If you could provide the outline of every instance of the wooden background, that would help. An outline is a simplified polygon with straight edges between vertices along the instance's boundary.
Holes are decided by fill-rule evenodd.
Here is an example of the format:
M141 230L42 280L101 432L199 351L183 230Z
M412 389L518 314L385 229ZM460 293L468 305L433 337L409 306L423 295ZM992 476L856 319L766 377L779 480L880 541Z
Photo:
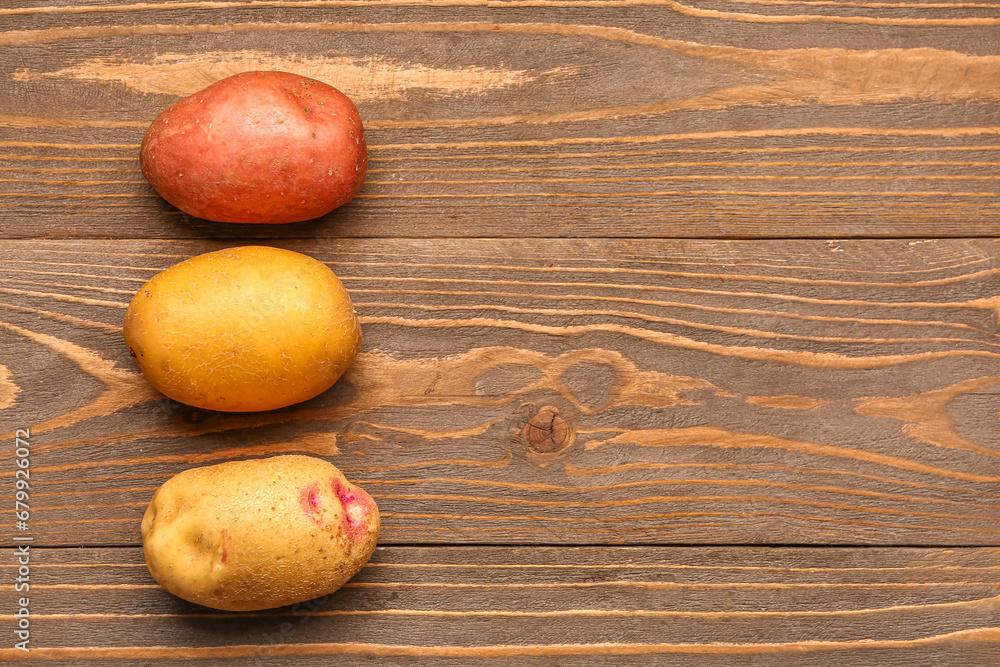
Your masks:
M57 665L238 664L996 665L1000 645L1000 226L1000 3L809 0L316 0L210 1L10 0L0 10L0 508L0 660ZM363 354L334 389L304 404L265 414L225 414L194 410L158 396L139 375L120 337L124 309L139 286L158 271L198 253L253 242L295 249L327 262L351 291L364 327ZM385 528L374 561L340 592L304 606L249 614L215 612L174 598L154 584L143 564L138 522L157 485L187 467L291 451L325 456L377 498ZM319 220L283 226L228 225L192 219L161 201L138 172L137 148L146 126L166 105L225 76L250 69L283 69L326 80L354 98L365 122L370 155L368 181L354 202ZM15 595L14 431L31 429L31 653L14 650Z

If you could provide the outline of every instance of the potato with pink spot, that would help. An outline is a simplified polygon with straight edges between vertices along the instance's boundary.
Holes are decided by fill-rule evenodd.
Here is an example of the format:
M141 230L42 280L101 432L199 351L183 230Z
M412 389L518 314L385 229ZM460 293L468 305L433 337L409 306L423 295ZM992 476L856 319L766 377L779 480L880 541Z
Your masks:
M365 565L374 551L380 528L380 515L374 500L362 489L350 483L336 467L321 458L298 455L284 455L265 459L231 462L187 470L171 478L156 491L142 521L143 546L148 569L155 581L180 598L214 608L235 611L260 610L297 603L334 592Z

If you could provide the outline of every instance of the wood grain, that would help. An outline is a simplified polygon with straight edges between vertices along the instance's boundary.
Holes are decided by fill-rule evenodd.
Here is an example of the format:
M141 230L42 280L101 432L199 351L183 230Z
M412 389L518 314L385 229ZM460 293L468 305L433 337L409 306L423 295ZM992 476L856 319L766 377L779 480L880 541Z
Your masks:
M988 665L1000 643L999 549L689 548L537 548L382 547L363 571L335 595L296 606L254 613L225 613L191 604L170 595L151 581L139 548L40 549L34 552L31 592L32 628L45 643L27 654L0 646L0 658L4 663L134 665L175 661L181 664L371 664L467 664L488 660L515 660L529 664L730 665ZM5 584L0 602L5 610L14 608L10 588ZM0 550L0 573L11 570L9 550ZM0 622L9 623L14 616L2 613Z
M0 5L0 443L0 630L16 627L14 534L31 540L31 653L0 643L0 663L56 665L570 665L978 667L995 664L1000 642L1000 436L1000 250L996 222L1000 207L1000 4L995 0L11 0ZM232 415L195 410L161 397L139 375L120 337L125 305L146 279L183 258L254 238L327 261L347 285L364 324L364 351L341 383L312 401L276 412ZM249 614L220 613L183 602L156 586L143 566L138 521L157 486L190 466L290 452L324 456L372 493L383 512L382 544L371 563L341 591L313 604ZM360 107L370 151L368 182L356 200L321 220L281 226L225 225L190 218L160 200L139 173L137 151L146 127L167 105L225 76L250 69L283 69L326 80L347 92ZM15 529L13 436L31 428L29 531Z
M996 3L900 3L695 0L514 0L492 4L473 0L334 0L199 2L10 3L0 12L0 237L341 237L345 236L638 237L900 237L993 235L1000 204L998 81L1000 60L995 38L1000 12ZM327 80L354 97L365 121L371 160L368 180L357 200L321 220L279 227L212 224L181 214L156 196L138 171L137 146L147 125L166 105L227 75L249 69L284 69Z
M302 451L326 457L372 493L383 512L383 543L603 544L697 543L997 545L998 539L997 387L1000 383L1000 347L996 327L1000 242L991 240L918 242L527 240L346 240L281 243L330 263L351 292L364 328L363 352L347 375L328 393L287 410L242 415L196 411L159 397L138 373L119 336L125 306L142 283L163 267L224 244L204 241L7 241L0 245L0 338L5 352L0 380L4 440L20 427L32 432L32 530L42 545L139 544L138 522L156 486L186 467L267 454ZM12 466L1 470L0 535L12 533Z

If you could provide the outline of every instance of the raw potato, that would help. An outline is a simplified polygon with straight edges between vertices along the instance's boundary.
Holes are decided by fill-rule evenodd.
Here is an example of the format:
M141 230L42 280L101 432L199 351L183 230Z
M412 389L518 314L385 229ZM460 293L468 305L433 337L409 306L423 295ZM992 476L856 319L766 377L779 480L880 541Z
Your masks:
M355 105L341 92L323 82L284 72L244 72L221 80L167 108L148 128L140 147L140 167L145 177L163 198L186 213L213 221L251 223L284 223L311 219L324 215L355 197L363 183L367 167L367 152L361 120Z
M326 460L308 456L289 455L263 459L233 462L186 470L167 481L157 490L145 513L141 526L146 563L152 577L171 593L191 602L219 609L242 611L265 609L297 603L334 592L367 563L375 548L380 529L380 517L376 504L364 490L347 482L342 473Z
M319 261L293 251L267 247L248 246L207 253L182 262L157 274L139 290L126 311L123 333L130 352L151 384L165 395L187 405L214 410L239 412L271 410L307 400L330 388L350 365L361 346L361 329L347 291L331 270Z

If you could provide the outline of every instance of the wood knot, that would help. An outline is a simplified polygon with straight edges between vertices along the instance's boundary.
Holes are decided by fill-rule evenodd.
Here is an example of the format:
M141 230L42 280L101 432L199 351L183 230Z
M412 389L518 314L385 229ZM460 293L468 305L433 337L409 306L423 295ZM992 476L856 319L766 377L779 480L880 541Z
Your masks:
M534 449L540 452L547 453L559 450L566 444L570 436L570 428L568 424L559 414L557 408L547 406L541 408L536 415L531 418L526 425L524 431L525 437L529 445Z

